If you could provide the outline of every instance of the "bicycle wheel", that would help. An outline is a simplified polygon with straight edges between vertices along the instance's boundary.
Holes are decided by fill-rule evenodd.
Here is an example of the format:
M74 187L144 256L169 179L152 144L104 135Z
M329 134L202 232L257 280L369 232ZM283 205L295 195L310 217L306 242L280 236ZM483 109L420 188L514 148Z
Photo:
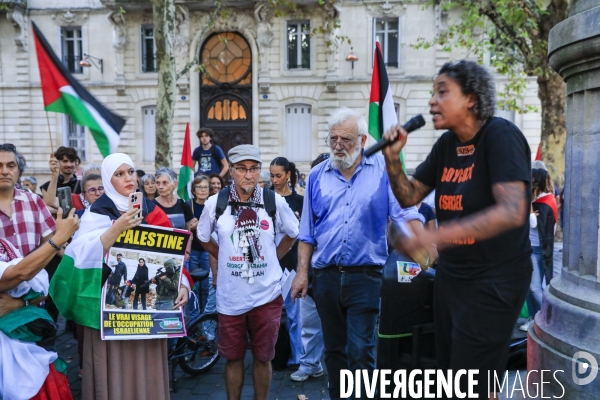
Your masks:
M218 318L217 314L204 314L192 322L187 328L187 334L188 338L182 338L181 341L185 341L185 344L178 343L177 355L187 354L186 356L179 359L179 364L183 371L191 375L199 375L209 370L212 366L216 364L220 357L218 353L217 343L218 335Z

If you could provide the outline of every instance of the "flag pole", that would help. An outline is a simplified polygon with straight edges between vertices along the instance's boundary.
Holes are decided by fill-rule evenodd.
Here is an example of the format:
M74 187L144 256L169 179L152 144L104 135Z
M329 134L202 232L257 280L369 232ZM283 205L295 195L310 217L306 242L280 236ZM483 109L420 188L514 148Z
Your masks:
M54 156L53 143L51 132L49 118L47 110L46 113L46 117L48 130L50 142L51 150L51 155Z

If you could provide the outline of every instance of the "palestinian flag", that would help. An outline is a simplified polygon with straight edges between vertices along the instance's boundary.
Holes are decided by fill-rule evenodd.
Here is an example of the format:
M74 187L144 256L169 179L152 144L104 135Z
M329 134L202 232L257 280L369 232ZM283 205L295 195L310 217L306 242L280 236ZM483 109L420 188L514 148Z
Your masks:
M103 248L99 237L111 226L112 222L108 216L95 213L88 210L83 214L79 230L75 235L75 239L67 248L50 284L49 293L58 309L65 318L70 319L81 325L96 329L100 329Z
M181 162L181 166L179 174L177 193L182 200L187 201L191 199L191 182L193 179L193 164L191 152L190 139L190 133L189 122L186 126Z
M119 143L120 138L119 134L125 124L126 120L113 113L101 104L72 76L53 51L51 47L36 25L32 22L34 37L38 60L45 110L69 115L75 123L88 127L99 148L101 154L105 157L115 151Z
M370 135L378 142L384 133L391 127L398 124L398 118L395 111L391 88L389 82L387 73L379 40L377 39L374 54L374 66L372 76L368 123L368 130ZM404 168L404 158L401 151L400 158Z

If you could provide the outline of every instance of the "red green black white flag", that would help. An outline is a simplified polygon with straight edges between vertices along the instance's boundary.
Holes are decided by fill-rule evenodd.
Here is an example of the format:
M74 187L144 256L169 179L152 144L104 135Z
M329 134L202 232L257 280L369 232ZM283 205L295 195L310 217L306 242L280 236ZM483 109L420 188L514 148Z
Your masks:
M177 192L180 198L186 201L190 200L192 198L191 193L191 182L193 179L193 164L190 140L190 128L188 122L186 126L180 169L179 175Z
M115 151L119 143L120 137L120 132L125 124L126 120L107 109L78 82L69 72L56 55L36 24L32 22L35 43L37 54L45 110L69 115L75 123L88 127L99 148L101 154L105 157Z
M368 125L369 134L378 142L381 138L384 132L393 126L398 124L398 118L395 110L391 88L388 77L379 40L377 38L374 53L374 66L373 70L370 97ZM404 158L401 151L400 158L404 168Z

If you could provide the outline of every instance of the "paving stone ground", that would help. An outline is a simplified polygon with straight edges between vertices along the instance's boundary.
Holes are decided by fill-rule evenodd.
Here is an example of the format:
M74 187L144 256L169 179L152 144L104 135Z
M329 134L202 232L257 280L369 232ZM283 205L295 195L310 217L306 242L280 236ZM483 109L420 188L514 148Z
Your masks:
M177 383L177 393L171 393L171 400L227 400L223 376L225 362L222 358L209 372L198 377L187 375L180 370L176 373ZM327 389L327 373L318 378L311 378L304 382L293 382L290 378L291 370L273 371L273 378L268 397L269 400L296 400L299 394L304 394L308 400L329 400ZM77 350L77 343L72 334L64 331L65 321L61 318L59 322L60 326L58 339L56 343L58 353L69 365L68 377L72 392L75 400L82 400L81 393L81 380L78 376L79 368ZM242 400L251 400L253 394L251 360L251 353L247 352L245 361L246 365L245 381L242 393ZM562 243L558 242L555 246L554 260L555 270L562 268ZM517 371L510 371L509 376L509 387L512 387L512 383L516 377ZM500 395L500 399L514 398L528 398L526 397L515 397L513 393ZM518 371L523 380L527 371ZM519 334L515 327L515 335Z
M225 364L224 359L220 359L216 365L208 372L199 376L193 376L183 373L179 367L176 371L177 393L171 393L171 400L227 400L223 375ZM270 388L268 400L295 400L299 394L303 394L310 400L329 400L327 389L327 375L317 378L311 378L304 382L293 382L290 378L291 371L287 370L273 372L273 378ZM81 398L81 380L79 376L79 363L77 351L77 342L73 337L72 333L64 331L65 321L61 318L58 338L56 344L59 355L67 362L69 367L68 376L74 400L86 400ZM253 399L252 370L251 366L252 358L248 350L245 361L246 365L245 379L242 394L242 400L249 400Z

